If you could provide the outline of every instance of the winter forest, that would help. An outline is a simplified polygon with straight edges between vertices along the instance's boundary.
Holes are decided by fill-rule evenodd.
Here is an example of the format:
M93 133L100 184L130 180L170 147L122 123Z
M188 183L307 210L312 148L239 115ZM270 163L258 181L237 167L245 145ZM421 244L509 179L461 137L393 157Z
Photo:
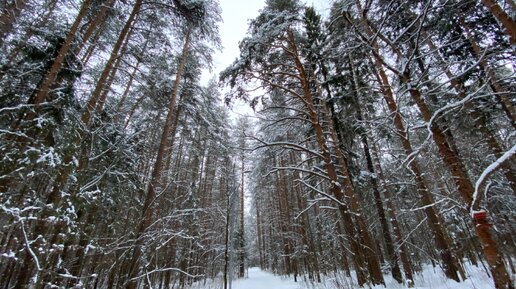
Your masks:
M265 0L255 17L240 25L248 27L232 64L221 70L213 70L214 54L223 49L219 28L223 21L221 4L216 0L0 0L0 289L88 288L163 289L215 288L220 289L454 288L515 289L516 263L516 3L512 0L333 0L325 12L299 0ZM214 76L207 82L200 78L206 70ZM252 113L236 113L244 103Z

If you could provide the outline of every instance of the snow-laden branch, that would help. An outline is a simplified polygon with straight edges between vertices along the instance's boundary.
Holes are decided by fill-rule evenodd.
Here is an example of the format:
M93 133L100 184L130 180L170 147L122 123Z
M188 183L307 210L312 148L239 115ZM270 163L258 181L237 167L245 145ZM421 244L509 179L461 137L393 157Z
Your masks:
M436 205L445 201L446 201L446 199L442 199L440 200L435 202L431 204L426 205L419 207L408 209L402 209L399 211L406 212L413 212L421 210L424 210L431 207L436 206Z
M16 218L18 220L20 220L21 219L20 214L28 211L37 210L41 210L42 208L43 207L31 206L25 207L21 209L17 207L10 208L3 205L0 205L0 210L4 211L7 214L9 214Z
M403 33L407 32L411 30L412 30L412 26L416 24L419 24L417 28L416 29L416 36L414 45L416 48L419 44L421 36L423 25L424 20L426 17L430 6L432 1L428 1L428 2L424 9L423 8L423 12L418 15L411 24L407 27ZM401 69L402 72L406 73L409 66L411 62L415 57L418 50L413 48L408 58L404 63L404 65ZM395 42L400 39L401 38L398 38Z
M271 123L264 126L263 129L266 129L275 125L281 122L292 121L299 120L297 121L305 122L309 122L307 123L313 124L313 122L309 119L296 116L287 116L289 117L285 117L278 119L277 119L272 122Z
M151 274L156 273L170 271L178 272L192 278L204 277L204 275L193 275L186 272L180 269L176 268L158 268L141 275L140 275L129 280L129 281L133 281L147 276Z
M300 179L298 179L294 180L303 184L309 188L322 195L337 203L338 205L342 206L346 206L346 204L332 196L316 188L311 185Z
M299 150L304 151L308 153L319 157L324 160L324 157L319 153L315 151L309 149L298 144L289 142L275 142L269 143L262 140L256 137L251 136L249 137L261 143L262 145L257 146L252 149L253 151L262 148L266 147L279 146L288 147Z
M41 268L38 257L36 255L30 246L27 235L25 230L24 225L23 219L19 219L23 236L24 240L27 250L33 259L36 267L36 275L33 277L35 281L36 281L40 271L41 271Z
M319 202L322 201L326 201L331 199L325 198L320 198L312 201L311 201L310 205L297 214L294 218L294 220L300 219L299 218L299 217L308 211Z
M253 78L259 80L265 83L274 88L281 90L290 94L298 99L306 105L309 103L304 99L305 98L292 89L286 87L282 85L275 83L264 77L258 75L254 73L247 73Z
M20 104L14 107L8 107L0 108L0 114L6 112L18 110L24 108L31 108L35 106L32 104Z
M304 115L308 117L309 117L309 114L305 111L294 107L288 106L282 106L276 105L278 106L268 106L260 111L260 113L262 113L268 110L274 109L285 110L291 110L296 112L300 114L300 115Z
M97 176L96 176L86 184L80 188L79 193L79 195L82 195L86 193L88 189L89 189L99 183L102 179L115 165L116 164L113 164L107 168L103 173Z
M425 146L429 144L433 134L432 129L433 125L435 124L436 120L458 107L462 107L466 103L475 99L484 97L486 95L481 95L473 96L482 90L484 86L482 86L476 91L470 94L466 97L460 100L446 105L435 111L428 122L424 125L428 133L425 139L417 148L413 149L413 152L406 157L403 163L409 165L415 158Z
M515 145L506 152L499 158L485 169L477 180L475 184L475 190L473 194L473 200L470 206L471 215L477 209L479 200L479 192L483 185L492 174L495 173L498 168L505 163L511 160L516 154L516 145Z
M331 180L327 175L318 173L313 171L297 167L273 167L273 170L270 172L273 173L280 170L291 170L303 172L308 174L315 175L322 178L330 181Z
M27 135L23 133L10 131L8 130L0 129L0 133L2 134L6 134L13 135L18 137L22 137L28 139L30 139Z
M458 107L461 107L466 103L473 100L474 99L483 97L485 95L480 95L473 97L475 95L479 92L485 87L483 86L473 93L471 93L466 97L458 101L451 103L449 103L442 107L436 111L435 111L426 125L427 129L427 130L431 135L431 129L437 118L445 115L447 112L452 110Z

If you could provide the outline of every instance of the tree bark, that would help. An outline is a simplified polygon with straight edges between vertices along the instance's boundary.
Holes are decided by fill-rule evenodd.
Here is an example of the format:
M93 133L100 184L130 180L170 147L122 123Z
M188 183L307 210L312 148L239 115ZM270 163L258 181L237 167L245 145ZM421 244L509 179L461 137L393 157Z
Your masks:
M339 163L343 168L343 181L344 193L341 189L338 178L337 171L332 161L329 149L326 143L326 138L314 105L314 101L309 84L309 78L299 58L299 56L293 34L289 29L287 37L290 49L288 52L291 56L295 64L299 77L303 91L304 103L312 125L316 135L316 140L323 157L327 174L331 181L331 190L337 200L342 202L339 207L343 220L343 224L349 237L353 254L353 258L359 286L363 286L366 281L366 276L361 258L359 256L362 249L356 237L354 223L351 216L351 211L345 203L344 191L347 197L351 197L351 208L358 211L358 204L354 194L349 173L345 164ZM362 219L358 217L359 233L366 243L366 251L374 249L367 244L372 244L371 240L367 238L368 234L365 224ZM377 276L374 269L370 280L375 284L384 284L383 275ZM367 251L368 263L373 269L379 268L379 264L374 262L375 256ZM336 145L337 152L340 150Z
M11 31L15 22L17 17L21 14L22 10L27 6L27 0L13 0L12 3L6 4L1 11L0 18L0 49L4 45L4 41L6 37Z
M412 157L408 162L416 180L417 189L420 195L422 203L425 207L424 211L427 217L429 226L432 232L435 243L440 252L445 274L450 279L460 282L459 273L461 270L457 259L453 256L446 232L442 226L442 222L437 213L434 207L434 200L425 182L418 163L413 154L414 153L410 142L400 113L394 98L393 93L383 66L382 61L379 56L379 47L377 41L373 39L371 45L373 50L374 63L378 76L378 80L382 87L384 97L389 109L393 115L393 122L406 155ZM356 4L360 13L362 20L365 22L364 27L366 34L370 37L376 36L372 30L360 3L356 0ZM395 54L400 52L394 46Z
M131 13L128 18L118 37L117 41L114 46L111 53L109 58L97 82L94 90L88 101L84 112L81 117L82 123L88 127L92 114L96 107L102 92L105 88L105 84L117 58L119 57L119 53L122 46L136 18L140 11L142 4L143 0L136 0L133 6Z
M511 97L514 93L504 87L499 81L495 71L491 68L487 60L483 54L479 46L473 37L469 27L465 22L463 16L459 20L464 29L466 33L466 36L470 44L475 55L479 62L479 67L486 77L496 97L500 102L504 111L508 118L514 128L516 128L516 106L512 102Z
M512 45L516 44L516 23L499 5L496 0L481 0L481 3L488 8L495 18L500 22L501 26L505 29L505 33L510 37L510 42Z
M383 274L380 265L379 260L372 237L370 235L367 223L363 215L359 200L357 196L351 180L351 175L349 171L346 159L340 147L337 135L331 124L332 122L329 116L329 113L326 105L321 105L321 112L323 119L325 119L328 126L329 134L335 150L339 166L341 167L342 181L344 189L344 193L346 197L351 204L351 209L355 216L359 231L363 244L361 244L362 249L361 249L368 264L370 281L374 284L384 284ZM320 87L317 83L315 87Z
M62 66L66 55L70 49L73 40L75 36L80 24L82 20L85 16L92 1L93 0L85 0L82 5L77 16L68 33L59 51L57 56L54 60L50 69L47 73L43 81L37 91L33 99L32 103L38 108L42 102L48 99L48 95L49 91L51 85L53 85Z
M142 216L137 229L136 236L136 240L134 246L133 253L129 268L129 273L127 282L125 286L126 289L135 289L137 285L137 281L136 279L139 269L139 259L142 253L141 247L144 241L142 237L143 234L152 221L152 208L156 200L156 195L162 189L160 184L165 150L168 145L169 132L171 128L174 117L174 110L179 89L181 79L183 75L187 56L189 51L191 27L190 27L185 36L183 47L179 62L175 80L168 107L168 112L161 136L161 139L157 154L156 159L142 209Z
M415 286L412 265L409 259L409 255L406 248L405 243L405 239L401 230L401 224L399 224L396 211L396 208L393 201L393 195L386 182L386 178L383 173L379 159L377 153L378 150L373 143L372 158L375 167L375 171L380 181L380 187L385 200L387 201L387 211L391 222L391 226L395 236L397 245L397 251L399 251L400 258L403 265L403 270L405 274L406 283L409 288L411 288Z
M494 135L487 126L483 120L484 118L477 108L469 101L464 104L467 113L475 124L475 128L479 130L484 137L487 144L496 158L500 158L503 155L504 151L502 147ZM466 96L466 92L463 84L460 83L455 76L446 65L444 61L437 51L437 48L431 39L427 37L427 43L430 49L434 51L434 55L440 64L456 93L457 98L462 101ZM506 178L510 184L514 195L516 195L516 173L510 164L503 163L502 166Z
M376 177L371 177L370 181L373 188L373 194L378 215L380 218L383 236L385 243L390 266L392 271L393 278L399 283L403 282L401 271L398 262L398 256L394 249L392 238L390 233L384 208L383 207L383 202L380 194L378 181ZM364 120L361 109L360 100L358 96L358 86L356 72L351 57L349 56L351 74L352 74L353 81L352 81L354 101L356 105L357 115L357 120L362 123ZM363 147L368 170L372 175L377 175L373 162L365 128L363 129L360 135L360 137ZM407 278L409 287L413 287L413 278L410 266ZM396 219L395 215L392 219Z
M258 199L255 203L256 215L257 237L258 241L258 245L259 257L260 268L265 269L264 257L262 237L262 227L260 213L261 208Z
M240 202L240 238L241 238L240 242L240 246L239 251L240 249L239 260L240 261L239 268L239 277L242 278L245 276L245 263L244 230L244 195L245 197L244 184L245 164L244 147L242 147L241 158L241 179ZM245 147L245 140L244 145ZM246 136L241 136L244 137Z
M428 224L432 232L437 248L439 249L445 273L447 277L458 282L460 281L458 273L459 271L458 262L453 255L450 246L447 241L446 234L441 221L434 207L434 201L423 178L418 162L414 159L408 160L410 168L415 176L417 188L422 203L425 207L424 211L428 219ZM398 109L386 74L379 59L375 58L375 64L383 89L383 94L389 108L393 116L393 121L399 138L407 156L412 156L413 152L401 115Z
M128 33L121 48L118 56L116 61L110 71L105 83L104 87L101 91L101 93L96 104L95 110L97 114L98 113L102 112L105 102L110 91L112 85L116 77L116 75L121 65L124 55L125 54L132 35L135 30L131 28Z
M419 109L424 120L429 123L432 136L437 146L442 159L452 176L458 191L468 209L472 209L476 211L480 210L480 203L479 199L475 200L473 198L474 187L470 180L465 167L460 158L452 149L449 141L444 133L436 122L430 123L432 115L422 96L420 91L415 87L411 86L411 79L407 71L400 78L401 82L405 84L408 88L409 93L414 100ZM482 225L475 224L475 230L482 245L483 249L497 288L513 288L513 286L505 266L501 252L499 252L498 247L491 233L488 225Z
M105 2L101 4L100 10L99 10L95 16L91 21L87 27L81 38L81 42L78 47L74 51L76 55L79 55L82 50L91 36L106 19L105 15L106 16L108 9L112 8L116 0L105 0Z
M400 268L398 262L398 257L394 249L393 242L387 221L385 211L383 207L383 202L380 194L379 187L376 177L372 177L370 180L373 188L373 194L377 211L379 217L382 230L382 234L385 242L386 248L387 253L393 277L398 283L402 283L403 281ZM366 158L367 166L368 170L371 174L376 175L371 156L370 151L369 145L365 134L362 133L361 137L361 141L363 146L364 154ZM412 278L408 278L408 280L412 280ZM411 287L410 282L409 283L409 287Z

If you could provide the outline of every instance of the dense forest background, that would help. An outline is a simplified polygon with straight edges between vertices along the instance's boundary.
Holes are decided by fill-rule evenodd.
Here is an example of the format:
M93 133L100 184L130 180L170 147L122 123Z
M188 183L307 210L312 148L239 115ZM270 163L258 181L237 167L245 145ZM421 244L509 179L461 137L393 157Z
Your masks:
M0 288L185 288L215 280L225 289L233 278L244 277L246 267L254 266L316 284L327 274L350 276L359 287L385 284L386 273L409 288L417 285L414 277L428 263L457 283L469 278L464 264L481 267L489 274L496 289L513 289L516 220L516 89L515 82L516 4L511 0L428 0L424 1L368 0L335 1L324 19L315 9L295 0L266 0L257 17L249 22L248 34L240 43L240 54L232 65L220 73L220 78L201 83L201 72L211 68L213 52L222 48L219 40L220 5L214 0L0 0ZM226 106L243 99L255 109L253 117L234 116Z

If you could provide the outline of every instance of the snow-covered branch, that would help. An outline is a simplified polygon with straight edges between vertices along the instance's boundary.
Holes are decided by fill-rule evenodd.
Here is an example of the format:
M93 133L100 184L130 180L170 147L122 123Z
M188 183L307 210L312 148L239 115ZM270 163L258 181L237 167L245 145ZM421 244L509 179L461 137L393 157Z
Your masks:
M503 164L510 161L515 158L516 152L516 145L515 145L506 152L499 158L485 169L482 173L477 180L475 184L475 190L473 194L473 200L470 206L470 208L472 215L475 210L479 209L480 196L479 195L481 189L483 185L492 174L496 172L499 167Z

